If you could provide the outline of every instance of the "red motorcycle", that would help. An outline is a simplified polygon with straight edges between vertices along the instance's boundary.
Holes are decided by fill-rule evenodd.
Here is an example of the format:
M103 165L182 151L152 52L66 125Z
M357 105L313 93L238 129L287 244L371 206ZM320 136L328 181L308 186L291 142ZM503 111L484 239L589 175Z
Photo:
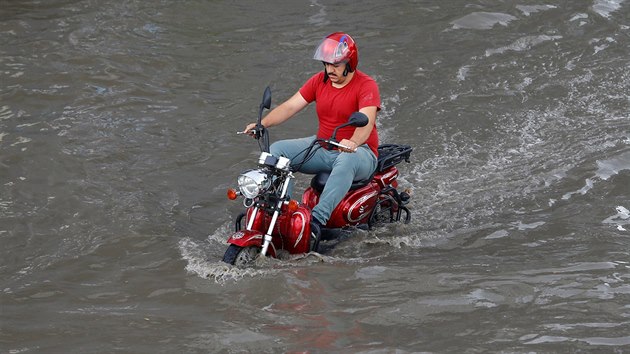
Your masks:
M378 165L372 177L361 181L355 181L350 190L334 210L325 228L320 230L311 227L311 211L318 201L329 174L328 172L320 172L313 177L310 185L303 194L301 203L287 196L287 190L297 167L310 158L313 152L324 144L346 148L334 139L338 129L347 126L361 127L368 124L368 117L358 111L352 114L348 122L336 128L330 139L316 139L307 151L303 160L294 164L287 158L274 156L269 153L269 143L265 128L261 124L263 110L271 107L271 91L267 86L260 106L256 128L252 132L262 151L258 161L258 168L245 171L237 179L238 189L228 189L228 199L234 200L239 196L243 196L246 210L237 216L235 223L235 232L226 240L229 244L222 260L226 263L239 266L247 265L260 255L278 258L285 254L299 254L318 251L320 240L338 236L339 231L354 227L369 229L385 223L401 222L409 223L411 217L410 212L406 206L411 196L406 192L399 192L397 179L399 172L396 165L404 160L408 162L412 150L411 146L390 144L378 146Z

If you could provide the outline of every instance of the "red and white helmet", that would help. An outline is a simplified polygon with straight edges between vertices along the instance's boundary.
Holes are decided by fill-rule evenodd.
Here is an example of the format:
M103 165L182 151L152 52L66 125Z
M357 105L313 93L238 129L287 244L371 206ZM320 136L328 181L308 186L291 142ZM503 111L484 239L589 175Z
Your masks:
M313 57L313 59L327 63L336 64L344 62L348 64L351 72L355 70L358 64L358 49L353 39L348 34L340 32L335 32L324 38L318 46Z

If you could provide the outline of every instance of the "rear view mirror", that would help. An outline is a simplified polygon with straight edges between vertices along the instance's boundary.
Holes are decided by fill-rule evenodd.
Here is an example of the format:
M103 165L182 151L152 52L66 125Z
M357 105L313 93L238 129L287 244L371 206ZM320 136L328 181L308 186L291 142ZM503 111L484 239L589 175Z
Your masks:
M271 91L269 87L266 87L265 92L264 90L263 98L262 102L261 107L268 109L270 109L271 105Z
M353 112L349 118L349 125L357 127L362 127L366 126L369 122L369 118L364 113L358 112Z

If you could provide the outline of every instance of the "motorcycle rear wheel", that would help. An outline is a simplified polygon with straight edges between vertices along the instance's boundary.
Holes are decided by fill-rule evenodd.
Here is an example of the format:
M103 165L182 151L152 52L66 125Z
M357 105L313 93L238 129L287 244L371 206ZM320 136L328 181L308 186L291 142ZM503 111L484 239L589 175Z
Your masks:
M261 249L258 247L253 246L243 247L231 244L227 249L223 257L223 262L233 265L238 266L245 266L253 263L260 253Z

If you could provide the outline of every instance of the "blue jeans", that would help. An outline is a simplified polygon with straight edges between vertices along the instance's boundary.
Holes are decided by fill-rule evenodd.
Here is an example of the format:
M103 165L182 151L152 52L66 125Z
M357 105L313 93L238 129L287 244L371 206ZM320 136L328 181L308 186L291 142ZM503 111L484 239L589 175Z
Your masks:
M377 158L368 146L364 144L359 147L356 152L352 153L341 152L337 150L327 150L318 145L313 148L315 151L314 156L300 167L299 171L308 174L315 174L321 171L328 171L330 175L318 203L312 211L312 215L325 226L333 211L349 190L353 182L369 178L376 168ZM270 148L270 153L276 156L284 156L291 160L292 165L298 164L304 158L305 150L315 140L315 136L302 138L283 140L273 143Z

